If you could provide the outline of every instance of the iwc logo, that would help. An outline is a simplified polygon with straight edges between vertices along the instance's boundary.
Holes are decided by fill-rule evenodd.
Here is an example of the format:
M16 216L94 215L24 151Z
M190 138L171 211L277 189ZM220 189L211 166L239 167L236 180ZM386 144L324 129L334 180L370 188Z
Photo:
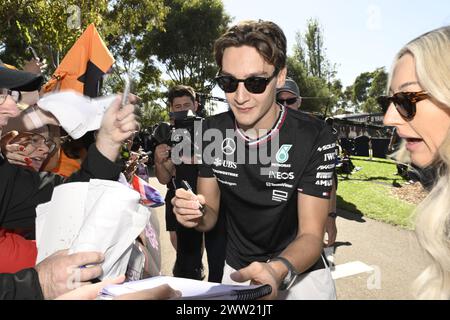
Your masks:
M283 144L278 151L276 155L276 161L279 163L284 163L289 159L289 155L288 153L292 146L291 144Z
M236 148L236 145L233 139L229 138L225 138L227 139L224 139L221 146L222 148L223 153L227 155L230 155L234 153Z

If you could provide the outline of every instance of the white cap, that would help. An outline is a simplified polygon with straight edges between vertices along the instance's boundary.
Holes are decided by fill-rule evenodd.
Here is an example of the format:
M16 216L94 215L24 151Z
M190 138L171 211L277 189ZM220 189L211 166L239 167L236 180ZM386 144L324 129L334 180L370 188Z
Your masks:
M37 103L40 108L53 114L67 133L74 139L80 139L86 132L96 130L100 128L101 122L104 114L116 97L115 95L91 99L74 91L62 91L60 92L47 94L41 99Z

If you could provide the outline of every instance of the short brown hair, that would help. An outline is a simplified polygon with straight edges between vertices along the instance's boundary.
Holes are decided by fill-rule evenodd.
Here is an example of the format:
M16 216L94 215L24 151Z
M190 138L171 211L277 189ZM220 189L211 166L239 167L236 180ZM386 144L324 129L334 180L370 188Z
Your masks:
M175 98L180 97L186 96L190 97L193 103L195 103L195 99L196 95L194 90L192 87L184 85L176 85L169 90L168 95L168 100L170 105L172 105Z
M276 73L286 66L286 38L283 32L279 26L272 22L260 20L258 21L243 21L232 27L215 42L214 49L214 53L217 65L222 69L222 61L224 50L229 47L239 47L245 45L254 47L263 58L267 62L275 66Z

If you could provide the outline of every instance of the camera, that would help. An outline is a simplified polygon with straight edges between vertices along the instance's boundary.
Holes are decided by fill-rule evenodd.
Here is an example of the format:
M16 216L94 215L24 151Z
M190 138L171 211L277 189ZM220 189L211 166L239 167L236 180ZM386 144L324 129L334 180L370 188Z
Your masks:
M190 150L190 157L194 156L195 149L194 138L197 133L196 130L201 130L203 118L194 114L191 109L187 111L182 111L174 112L170 114L174 124L172 125L165 123L160 123L155 129L152 135L157 144L166 144L181 151Z

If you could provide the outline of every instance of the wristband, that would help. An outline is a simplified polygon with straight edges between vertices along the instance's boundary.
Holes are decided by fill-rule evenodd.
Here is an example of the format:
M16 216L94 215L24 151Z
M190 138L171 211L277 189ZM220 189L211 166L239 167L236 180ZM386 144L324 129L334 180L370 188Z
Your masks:
M289 290L289 289L293 284L299 275L295 268L290 262L290 261L283 257L279 256L278 256L268 260L267 263L275 261L279 261L283 263L287 268L288 272L282 281L278 289L283 291L285 290Z

